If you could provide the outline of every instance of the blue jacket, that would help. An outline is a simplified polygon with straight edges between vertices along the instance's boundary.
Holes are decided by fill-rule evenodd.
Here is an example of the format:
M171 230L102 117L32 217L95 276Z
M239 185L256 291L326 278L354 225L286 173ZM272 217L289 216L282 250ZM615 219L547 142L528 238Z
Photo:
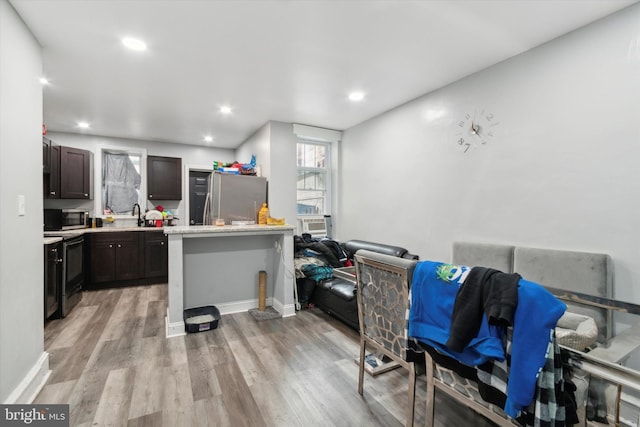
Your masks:
M556 326L559 319L564 313L567 306L539 284L522 279L520 279L518 289L518 303L515 314L513 328L513 336L511 352L511 362L507 387L507 398L504 409L505 413L514 418L518 416L520 411L528 406L534 397L538 373L545 365L547 349L551 338L551 332Z
M490 326L484 316L477 337L473 339L462 352L455 352L446 347L446 343L449 338L453 308L457 292L470 270L469 267L430 261L419 261L412 276L411 303L409 318L409 335L435 348L439 351L469 366L476 366L491 360L504 360L504 351L502 343L503 329L494 326Z
M504 360L504 350L502 342L503 329L488 324L486 316L483 317L479 333L460 354L445 347L450 334L451 318L457 292L470 271L470 267L453 265L431 261L420 261L413 274L411 293L411 304L409 318L409 335L468 366L476 366L491 360ZM514 317L510 367L507 388L507 398L504 410L511 418L516 418L522 410L530 404L534 396L538 372L544 365L551 332L566 309L566 305L560 301L540 285L520 278L518 285L518 303Z

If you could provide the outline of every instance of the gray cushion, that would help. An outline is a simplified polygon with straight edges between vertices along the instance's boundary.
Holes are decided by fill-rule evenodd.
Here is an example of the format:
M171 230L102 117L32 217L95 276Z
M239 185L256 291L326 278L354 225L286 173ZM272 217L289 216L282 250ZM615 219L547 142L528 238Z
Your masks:
M452 263L472 267L476 266L489 267L507 273L513 272L513 260L514 246L507 245L491 244L468 242L454 242L452 252Z
M514 254L514 270L527 280L552 288L571 291L601 297L612 298L613 278L613 265L609 255L593 253L531 248L516 247ZM589 308L568 302L569 311L589 316L595 319L599 331L598 342L606 342L611 336L611 313L604 309Z

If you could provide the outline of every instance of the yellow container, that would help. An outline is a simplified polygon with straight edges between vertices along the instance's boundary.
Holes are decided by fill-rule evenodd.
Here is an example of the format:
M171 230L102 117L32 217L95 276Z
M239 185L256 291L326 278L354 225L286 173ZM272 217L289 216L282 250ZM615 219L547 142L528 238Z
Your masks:
M261 225L267 225L268 220L269 216L269 210L267 206L267 203L263 203L263 204L258 214L258 224Z
M275 218L269 217L267 221L267 225L285 225L284 218Z

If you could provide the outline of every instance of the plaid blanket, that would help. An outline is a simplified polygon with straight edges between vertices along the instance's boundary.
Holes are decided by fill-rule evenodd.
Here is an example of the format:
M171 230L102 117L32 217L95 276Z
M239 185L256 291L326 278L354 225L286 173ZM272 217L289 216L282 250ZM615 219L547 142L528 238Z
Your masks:
M559 347L556 341L554 331L551 331L550 338L547 349L545 364L538 374L534 398L530 405L515 420L524 427L564 427L566 423L566 410L562 360ZM502 408L505 404L509 372L511 348L512 329L508 327L505 339L506 357L504 362L492 361L474 368L461 364L456 360L440 353L435 349L420 343L425 350L429 353L436 364L452 371L462 377L476 382L480 396L487 402Z
M517 420L522 426L545 427L558 427L566 425L565 400L562 360L559 347L556 341L554 331L552 330L547 348L545 364L539 372L537 378L534 398L530 405L521 413ZM511 339L512 330L509 328L507 332L506 349L506 359L502 362L490 362L477 367L478 390L482 398L487 401L503 407L506 398L508 371L510 365Z

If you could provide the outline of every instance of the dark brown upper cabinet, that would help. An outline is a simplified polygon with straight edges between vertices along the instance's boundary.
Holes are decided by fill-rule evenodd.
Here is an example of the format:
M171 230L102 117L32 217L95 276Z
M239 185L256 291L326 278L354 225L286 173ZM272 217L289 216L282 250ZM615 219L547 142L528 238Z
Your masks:
M42 151L43 149L43 173L46 174L50 173L51 144L51 140L43 135Z
M45 198L54 199L93 199L92 184L92 158L91 151L57 145L47 138L43 138L43 189Z
M182 200L182 159L180 158L153 156L147 156L147 192L149 200Z
M60 190L61 198L66 199L92 199L91 159L91 153L86 150L62 146L60 154Z
M43 175L43 179L44 197L52 199L60 199L60 163L61 147L49 141L48 153L47 166Z

